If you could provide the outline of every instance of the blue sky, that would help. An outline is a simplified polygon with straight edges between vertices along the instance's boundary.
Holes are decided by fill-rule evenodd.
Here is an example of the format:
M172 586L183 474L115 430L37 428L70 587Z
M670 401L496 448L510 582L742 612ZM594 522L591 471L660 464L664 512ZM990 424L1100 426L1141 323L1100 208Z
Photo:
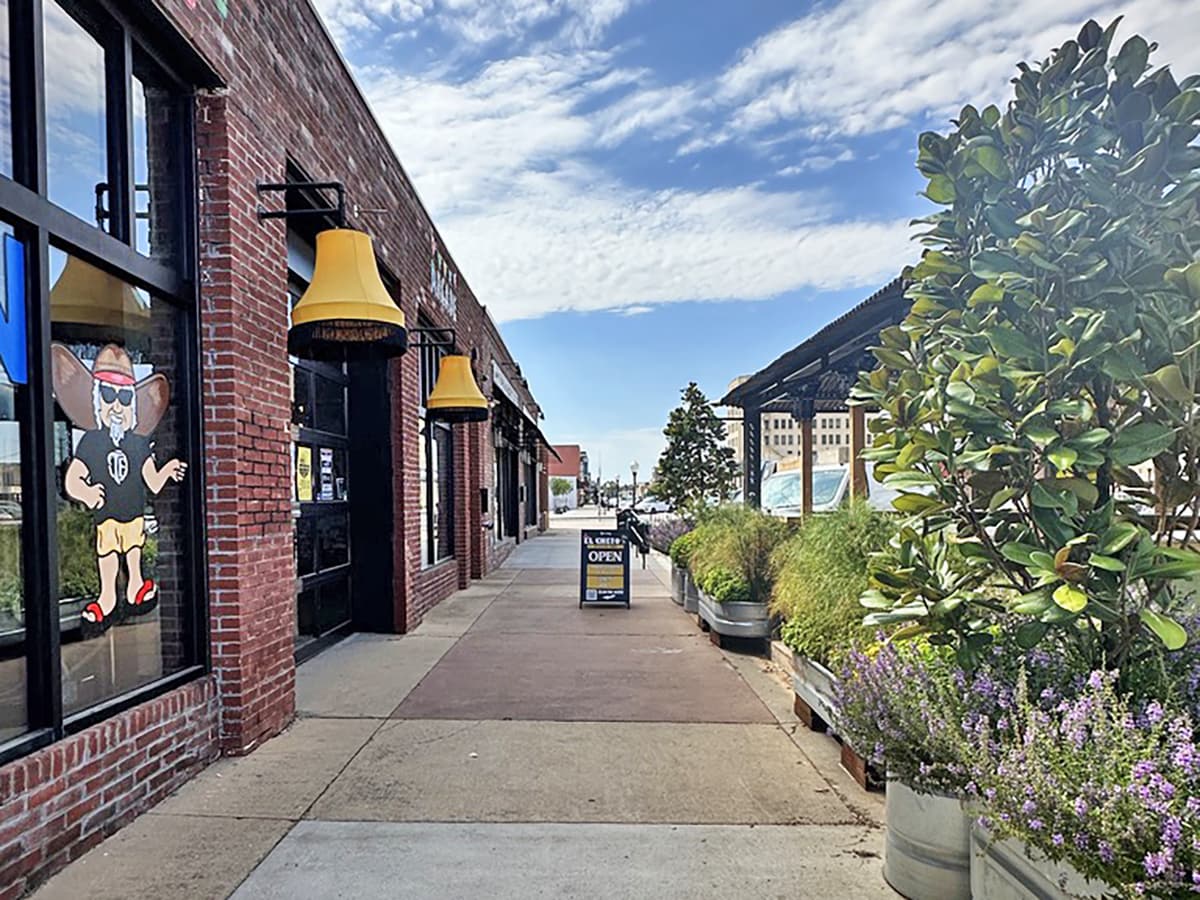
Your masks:
M917 255L908 221L928 210L912 160L919 130L942 127L963 103L1004 102L1017 60L1041 58L1089 18L1127 17L1117 39L1139 32L1162 45L1151 61L1171 65L1178 78L1200 70L1200 1L1132 0L1128 3L1015 0L1001 6L970 0L849 0L815 3L777 0L315 0L471 288L496 318L546 414L545 430L553 441L581 443L609 477L638 459L644 474L654 466L667 413L689 379L717 398L734 376L756 370L887 281Z

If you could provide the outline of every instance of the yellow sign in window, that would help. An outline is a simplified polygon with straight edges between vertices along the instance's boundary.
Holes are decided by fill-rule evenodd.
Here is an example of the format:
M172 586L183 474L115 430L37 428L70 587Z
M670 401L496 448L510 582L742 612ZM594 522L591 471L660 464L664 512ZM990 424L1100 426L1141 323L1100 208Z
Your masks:
M313 498L312 455L311 447L298 445L296 459L296 497L299 502L311 502Z

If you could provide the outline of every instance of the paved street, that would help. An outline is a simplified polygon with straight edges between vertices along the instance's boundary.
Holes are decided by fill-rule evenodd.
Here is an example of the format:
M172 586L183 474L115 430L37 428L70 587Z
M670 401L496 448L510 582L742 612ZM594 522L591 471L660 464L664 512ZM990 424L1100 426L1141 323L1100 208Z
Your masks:
M720 651L668 597L666 572L659 563L634 571L632 609L578 609L578 528L595 523L578 516L555 516L551 532L521 545L502 568L438 606L413 634L401 637L357 635L302 666L298 673L299 718L289 731L245 758L221 760L167 800L47 883L38 898L298 898L451 897L858 898L893 897L879 875L882 839L880 798L864 795L836 765L837 749L827 738L797 729L789 692L763 659Z

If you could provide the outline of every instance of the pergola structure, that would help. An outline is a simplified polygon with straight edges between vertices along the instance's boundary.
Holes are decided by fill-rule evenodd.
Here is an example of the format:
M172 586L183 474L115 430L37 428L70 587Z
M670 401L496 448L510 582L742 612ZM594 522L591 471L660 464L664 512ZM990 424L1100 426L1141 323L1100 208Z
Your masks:
M861 495L866 493L866 469L859 456L865 445L865 411L861 406L848 407L847 398L860 372L875 367L869 348L878 344L880 331L903 320L910 304L904 299L905 282L900 276L727 393L719 404L743 409L743 466L745 503L758 508L761 498L761 416L765 413L788 413L801 421L801 466L803 511L812 512L813 420L817 413L850 411L851 492Z

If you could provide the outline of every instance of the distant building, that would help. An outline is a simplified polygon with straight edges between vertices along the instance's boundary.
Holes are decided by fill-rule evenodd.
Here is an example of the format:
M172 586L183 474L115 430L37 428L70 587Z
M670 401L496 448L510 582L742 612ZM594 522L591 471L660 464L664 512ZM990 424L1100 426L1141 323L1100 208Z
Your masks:
M550 456L548 470L551 482L556 478L564 478L571 482L572 488L567 495L555 497L551 491L551 503L554 508L564 507L574 509L590 500L591 494L591 484L587 452L581 449L580 445L553 445L559 459Z
M799 456L801 448L801 435L800 420L787 413L763 413L760 418L761 458L764 463L782 461ZM850 417L848 412L816 413L813 422L814 463L819 464L846 464L849 460ZM726 408L727 443L732 447L738 466L743 464L743 424L740 408ZM739 376L730 382L726 394L747 380L749 376Z

